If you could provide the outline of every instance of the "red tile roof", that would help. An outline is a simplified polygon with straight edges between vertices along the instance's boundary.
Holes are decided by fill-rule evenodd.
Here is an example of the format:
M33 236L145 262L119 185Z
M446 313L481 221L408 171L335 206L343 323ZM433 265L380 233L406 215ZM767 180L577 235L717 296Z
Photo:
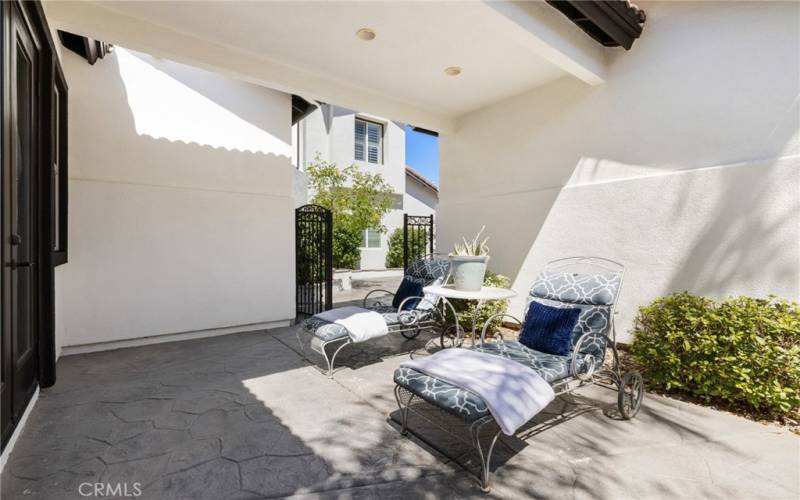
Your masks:
M433 191L438 195L438 187L429 180L419 173L407 165L405 169L407 175L413 178L425 186Z

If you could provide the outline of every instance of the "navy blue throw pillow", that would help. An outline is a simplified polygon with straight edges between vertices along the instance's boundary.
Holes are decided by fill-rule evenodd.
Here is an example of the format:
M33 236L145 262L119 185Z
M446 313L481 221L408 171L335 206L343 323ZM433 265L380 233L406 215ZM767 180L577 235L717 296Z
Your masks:
M522 331L519 337L519 342L532 349L546 353L565 356L570 354L572 347L572 333L581 312L581 308L558 308L545 305L533 300L530 305Z
M422 296L422 292L423 286L420 284L410 280L408 278L404 278L401 283L392 301L392 306L396 308L408 297L418 297ZM413 310L419 302L419 299L416 300L411 300L406 303L403 308L405 310Z

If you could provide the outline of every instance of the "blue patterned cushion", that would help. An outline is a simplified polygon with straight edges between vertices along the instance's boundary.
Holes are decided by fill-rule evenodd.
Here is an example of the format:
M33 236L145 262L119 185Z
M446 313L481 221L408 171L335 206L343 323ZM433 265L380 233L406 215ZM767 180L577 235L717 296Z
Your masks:
M392 306L397 309L408 297L418 297L422 296L422 290L423 286L422 284L411 280L407 278L404 278L398 288L392 300ZM420 301L419 299L413 300L413 299L406 302L403 306L403 310L410 310L415 308Z
M489 410L483 400L475 394L409 368L401 367L394 371L394 382L434 405L454 415L461 417L467 422L471 422L489 414ZM530 349L518 342L512 341L502 341L474 347L475 350L504 357L521 363L530 367L551 384L566 377L569 373L570 358L540 352Z
M443 410L467 421L471 422L489 414L488 408L483 400L475 394L410 368L400 367L394 371L394 382L417 396Z
M611 306L578 305L568 304L548 300L532 298L530 302L539 302L553 307L576 308L582 309L572 333L572 341L573 347L585 333L589 335L582 345L580 352L583 354L592 354L600 365L603 361L610 327L610 323L609 319L611 310Z
M593 274L587 274L543 271L537 278L529 294L533 297L540 298L575 304L598 305L611 305L615 302L619 289L621 277L619 273Z
M323 320L316 316L313 316L304 320L301 327L308 333L313 335L323 341L329 341L349 336L347 329L340 325ZM412 315L416 315L421 322L430 318L433 312L429 311L418 310L398 313L396 308L387 305L373 308L373 310L381 314L386 322L390 329L394 326L402 326L404 319L406 324L410 321Z
M585 333L589 336L583 343L580 352L584 354L591 354L600 365L604 358L608 335L610 334L612 307L618 296L621 280L620 273L587 274L544 271L538 276L530 292L529 303L536 302L555 307L579 307L582 311L572 333L573 346Z
M566 308L552 307L536 302L531 302L519 339L520 343L532 349L546 353L564 356L569 355L572 349L572 332L582 311L578 308Z
M517 341L498 341L500 342L487 343L482 346L477 346L473 348L477 351L500 356L522 363L532 368L547 381L551 383L563 378L569 374L570 357L550 354L541 352L531 349Z
M416 282L426 287L438 279L443 280L448 276L450 265L449 259L445 257L436 256L434 257L424 258L415 260L410 263L408 268L405 273L404 279Z

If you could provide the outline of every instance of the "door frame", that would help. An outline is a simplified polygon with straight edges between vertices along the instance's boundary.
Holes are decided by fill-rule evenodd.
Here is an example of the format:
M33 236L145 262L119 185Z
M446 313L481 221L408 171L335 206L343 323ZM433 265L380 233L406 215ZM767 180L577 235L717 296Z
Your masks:
M53 234L53 178L52 171L54 148L54 89L56 78L64 79L52 37L40 2L13 0L0 3L2 18L0 25L0 55L2 59L0 76L3 86L0 104L2 119L0 126L0 158L3 173L10 172L11 152L15 145L11 128L11 86L16 84L11 78L10 55L15 46L11 24L12 9L17 9L31 34L36 48L35 58L38 67L36 89L38 130L35 136L35 156L31 171L33 205L31 219L36 241L32 262L36 270L33 285L35 292L31 326L38 364L36 376L39 387L49 387L55 383L55 302ZM10 281L10 270L6 265L10 258L8 235L10 227L6 220L10 206L9 201L4 199L2 205L3 220L0 245L2 284L2 322L2 369L7 377L11 368L6 361L10 356ZM22 408L14 408L10 426L0 429L0 448L4 449L29 402L32 391ZM10 378L6 379L13 389L14 383Z

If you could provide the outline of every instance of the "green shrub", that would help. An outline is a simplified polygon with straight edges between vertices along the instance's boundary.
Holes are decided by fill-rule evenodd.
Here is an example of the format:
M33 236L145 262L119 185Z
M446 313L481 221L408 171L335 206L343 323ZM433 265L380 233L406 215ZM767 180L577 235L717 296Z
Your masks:
M466 331L470 331L472 327L477 301L449 299L457 313L459 323ZM500 313L504 313L508 307L508 300L486 301L479 312L477 325L479 334L481 329L490 316ZM505 276L487 271L484 281L484 286L490 286L506 288L510 287L510 279ZM493 323L493 327L498 326L501 321L499 320Z
M385 264L387 268L396 268L403 267L403 228L396 228L390 235L388 239L388 249Z
M680 293L658 299L649 305L640 308L635 324L631 353L635 361L645 369L649 385L663 390L688 394L708 402L722 402L735 407L744 407L769 416L779 416L797 412L800 407L800 305L775 298L761 299L747 297L731 298L720 303L686 293Z
M404 255L403 244L403 228L396 228L390 235L388 241L388 250L385 263L387 268L396 268L403 267L403 259ZM428 229L424 227L408 227L408 234L409 242L412 247L411 252L411 256L423 256L429 253Z
M337 269L355 269L359 268L360 262L360 248L363 237L363 232L356 227L345 225L338 225L334 223L332 230L332 240L333 245L332 252L333 267Z

